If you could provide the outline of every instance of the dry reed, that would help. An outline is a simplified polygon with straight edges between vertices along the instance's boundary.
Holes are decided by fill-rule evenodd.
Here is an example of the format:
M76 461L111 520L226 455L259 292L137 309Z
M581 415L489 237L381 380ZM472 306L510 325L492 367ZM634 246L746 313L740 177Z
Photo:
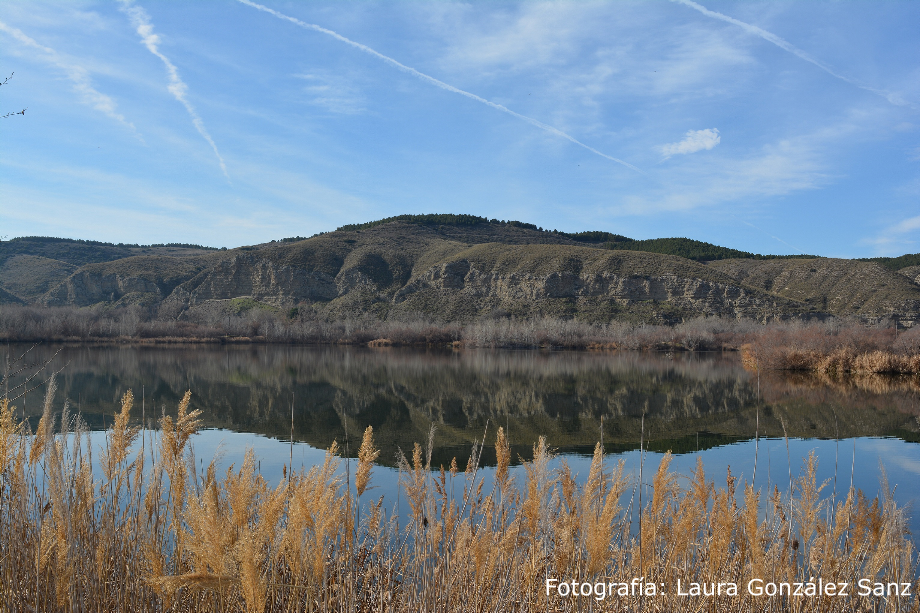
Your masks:
M879 329L856 325L843 326L836 322L825 324L799 325L777 325L766 327L758 333L750 335L740 347L743 365L750 370L777 370L810 371L832 376L848 374L920 374L920 327L915 327L900 333L891 329Z
M521 472L510 470L510 448L503 429L496 436L497 469L491 486L480 473L475 449L464 474L453 460L448 469L432 470L430 450L417 445L402 463L402 488L411 508L411 522L401 527L379 500L365 500L377 454L371 427L365 431L354 485L341 479L336 444L329 449L322 464L282 479L273 489L258 472L253 454L220 476L213 462L202 475L196 472L188 443L200 424L186 394L175 417L162 416L156 449L137 448L138 429L129 426L134 397L128 392L109 431L103 457L93 460L86 430L79 417L54 417L51 386L41 421L33 435L5 399L0 406L0 608L5 611L471 611L920 611L916 563L903 509L897 507L885 482L882 497L871 500L853 489L841 500L824 495L812 455L788 492L768 491L762 507L762 492L730 475L721 487L706 478L702 461L683 486L666 453L654 475L638 532L632 520L636 486L620 463L609 470L599 443L582 486L564 462L556 462L542 437ZM807 582L811 578L851 584L847 596L751 596L748 581ZM547 580L604 585L605 597L547 595ZM859 596L854 582L860 579L910 586L910 597ZM706 595L715 583L738 585L738 595ZM678 580L687 596L676 593Z

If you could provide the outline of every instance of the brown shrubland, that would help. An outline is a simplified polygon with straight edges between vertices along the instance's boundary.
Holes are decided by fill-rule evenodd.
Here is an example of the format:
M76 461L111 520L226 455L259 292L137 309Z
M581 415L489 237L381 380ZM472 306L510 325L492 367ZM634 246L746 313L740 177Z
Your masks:
M810 371L832 376L847 374L920 374L920 326L901 332L892 328L880 329L862 326L844 326L833 323L825 324L774 326L752 335L741 346L742 362L748 369Z
M707 479L702 461L686 480L671 471L671 455L665 454L639 505L638 486L620 463L609 467L599 443L582 484L563 461L555 462L543 437L521 471L510 470L510 448L503 429L495 437L497 464L493 480L484 479L475 448L463 473L454 459L448 468L431 466L431 439L400 461L402 495L410 506L409 522L387 510L388 501L367 497L377 452L371 427L365 430L354 484L343 477L335 443L320 465L288 475L273 488L259 472L254 454L220 474L214 463L198 472L188 444L200 425L197 411L188 411L188 393L173 416L163 416L156 431L131 426L132 394L125 394L100 457L93 457L84 424L66 410L55 419L52 385L35 433L15 418L15 409L4 399L0 404L0 607L3 611L459 611L919 611L917 595L883 598L857 595L854 580L911 585L911 595L920 590L915 555L904 512L895 503L885 482L881 498L869 499L856 490L832 498L816 477L816 459L811 455L788 491L761 491L729 474L724 485ZM745 589L749 580L800 583L810 579L851 583L848 597L753 597ZM566 597L546 594L546 579L620 585L639 578L658 587L656 596L638 594ZM738 596L677 595L678 579L686 593L694 583L736 583Z

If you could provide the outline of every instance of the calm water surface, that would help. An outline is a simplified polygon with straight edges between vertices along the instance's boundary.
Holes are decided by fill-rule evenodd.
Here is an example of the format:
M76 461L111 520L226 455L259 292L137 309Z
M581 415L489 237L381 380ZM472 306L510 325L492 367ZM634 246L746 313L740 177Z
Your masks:
M276 480L293 455L295 468L314 464L334 439L354 456L365 427L372 424L381 453L374 480L379 495L395 498L395 457L400 448L410 454L414 442L426 443L431 426L435 426L433 465L448 464L455 455L462 469L475 439L492 443L499 424L509 431L513 458L529 459L534 441L542 434L576 472L586 475L591 451L601 437L611 460L623 458L629 471L638 474L640 436L646 442L646 473L649 478L665 450L676 454L673 469L688 475L701 455L709 477L724 482L727 469L749 480L757 460L756 485L788 487L790 460L793 478L800 474L803 458L814 450L819 460L819 479L830 479L828 487L844 493L851 482L872 496L879 492L882 469L901 504L913 504L912 533L920 532L920 378L859 377L837 380L813 376L757 375L743 370L736 354L601 353L530 351L430 351L344 347L216 346L38 346L27 354L25 362L60 372L55 406L60 410L66 398L95 431L110 425L124 392L132 389L137 400L133 416L152 425L162 413L173 414L185 390L192 390L192 408L201 409L206 429L194 438L195 453L207 463L219 449L223 464L239 463L246 449L254 449L264 476ZM15 402L20 414L36 424L45 390L41 386ZM15 358L29 348L15 345L3 348ZM494 462L494 451L488 445L482 459L487 467Z

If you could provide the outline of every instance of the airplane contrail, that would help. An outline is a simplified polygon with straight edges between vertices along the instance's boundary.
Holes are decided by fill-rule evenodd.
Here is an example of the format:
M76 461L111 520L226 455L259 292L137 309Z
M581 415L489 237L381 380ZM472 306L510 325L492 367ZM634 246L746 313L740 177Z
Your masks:
M805 252L797 247L793 246L784 240L778 237L759 227L752 223L740 218L734 214L728 213L733 217L740 222L749 226L767 235L788 247L799 254L806 255Z
M303 28L312 30L325 34L377 58L402 71L442 89L464 96L515 117L545 131L567 140L599 156L622 165L635 171L645 174L642 170L627 162L604 153L576 139L563 131L532 118L516 112L502 105L493 102L439 80L408 66L365 45L347 38L331 30L283 14L270 8L249 0L238 0L239 2L270 14L280 19L288 21Z
M167 69L169 80L168 90L186 109L195 127L199 133L212 148L222 171L226 178L230 179L223 159L214 141L206 129L201 118L188 100L187 95L188 88L179 75L176 67L159 49L160 38L153 30L153 26L147 13L142 7L134 5L132 0L118 0L123 6L122 10L127 14L146 48L163 62Z
M915 108L915 106L898 94L870 87L837 72L817 59L778 36L761 28L707 8L692 0L671 0L689 7L709 17L729 23L740 27L749 33L759 37L796 56L803 60L812 64L828 74L849 84L884 98L890 103L899 106L909 106Z

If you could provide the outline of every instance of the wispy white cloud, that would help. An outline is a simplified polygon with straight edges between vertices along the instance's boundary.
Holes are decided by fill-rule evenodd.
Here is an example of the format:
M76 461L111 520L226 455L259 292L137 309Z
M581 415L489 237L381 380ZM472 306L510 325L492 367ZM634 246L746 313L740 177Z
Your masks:
M753 61L743 35L729 30L716 30L693 23L674 24L667 13L649 5L597 3L549 3L529 2L489 12L489 18L484 20L478 12L454 11L447 20L436 8L432 26L448 44L440 63L447 71L468 77L492 76L500 72L503 78L513 72L538 71L544 81L561 82L561 88L569 87L572 73L588 82L595 81L600 72L606 76L605 89L618 94L654 96L700 88L709 91L720 85L714 77ZM647 36L648 30L668 32L666 36Z
M60 3L55 0L30 0L26 2L4 2L3 11L9 22L17 23L21 28L33 32L40 31L44 33L71 29L84 33L97 34L111 31L109 21L96 9L100 8L98 4L89 2Z
M835 117L827 117L825 124L808 131L790 128L789 132L759 146L743 146L733 139L731 144L724 144L707 156L688 155L673 159L665 171L658 175L661 185L625 197L611 211L629 215L647 215L670 211L688 211L700 208L714 208L730 203L741 205L823 188L848 178L838 159L842 149L877 139L877 124L893 109L872 105L870 110L860 107L851 108Z
M178 235L192 238L187 242L200 242L213 240L218 237L203 237L202 229L211 229L215 214L203 211L177 213L160 206L149 206L150 201L159 204L160 195L151 193L149 184L146 194L140 194L140 189L129 195L144 197L146 207L127 208L122 201L111 201L103 195L92 197L85 192L79 192L79 196L36 188L20 187L5 189L8 206L0 217L6 227L29 229L18 233L24 235L37 233L75 238L89 238L122 242L126 229L130 228L144 237L138 240L146 242L166 242L178 240L170 237ZM125 198L122 192L118 197Z
M641 173L640 169L622 160L604 153L576 139L570 135L554 127L527 116L518 113L504 106L448 84L408 66L365 45L347 38L329 29L294 18L283 14L270 8L248 0L238 0L239 2L270 14L278 18L295 24L303 28L323 33L377 58L396 68L421 80L437 87L463 96L515 117L545 131L567 140L599 156Z
M611 139L610 125L622 126L629 121L621 116L612 122L609 113L642 100L644 116L660 114L668 104L683 105L689 101L739 93L745 84L756 79L757 68L747 35L732 28L715 29L697 22L674 24L670 12L657 5L634 5L626 3L549 3L529 2L492 9L485 20L479 11L456 10L445 16L435 8L426 23L448 44L437 63L454 82L473 83L511 96L531 117L537 113L550 119L549 123L569 133L604 135ZM636 145L633 151L654 146L654 141L646 145ZM668 33L649 37L648 31Z
M878 211L871 219L875 233L860 240L859 244L873 246L876 256L893 256L920 251L920 215L909 215L916 211L916 203L920 197L920 176L915 175L898 184L884 186L883 190L887 191L887 212ZM920 149L917 149L912 159L908 150L908 159L920 160ZM903 129L903 124L895 126L895 130Z
M900 94L867 86L852 78L839 73L824 63L780 37L757 26L752 25L721 13L709 9L692 0L671 0L689 7L709 17L729 23L740 27L749 33L759 37L796 56L803 60L812 64L828 74L840 80L884 98L893 105L916 108L916 105L905 99Z
M654 97L666 97L672 100L691 98L704 98L731 92L753 76L755 62L748 47L728 33L710 31L693 24L682 24L673 28L665 41L643 42L643 52L639 55L642 60L628 77L631 92ZM733 75L727 80L726 75Z
M663 175L661 185L644 193L628 195L610 210L614 213L641 216L659 214L666 211L689 211L705 207L718 207L728 203L781 196L822 187L831 180L824 154L828 136L821 133L796 136L769 144L747 155L727 157L723 154L715 159L700 160L693 156L686 157Z
M321 107L333 113L350 115L359 114L365 112L365 98L347 79L337 75L312 73L294 75L305 82L303 90L307 95L311 104Z
M455 68L474 67L478 70L524 70L535 65L544 68L548 65L564 63L580 46L581 39L589 33L603 5L588 3L559 3L535 2L495 10L488 20L464 24L463 15L453 14L448 23L439 25L444 35L455 40L442 60L445 66Z
M134 135L140 138L134 125L126 120L124 116L117 111L117 104L111 97L96 90L92 82L89 71L82 66L69 60L53 49L41 44L18 29L0 21L0 31L7 33L20 44L28 48L40 51L42 59L63 72L72 83L74 91L80 94L82 102L106 115L131 130Z
M129 18L145 46L150 52L161 60L166 67L169 80L168 90L186 109L196 129L199 133L211 147L218 161L223 174L230 180L225 163L213 139L207 131L201 118L188 99L188 87L181 78L175 65L159 50L160 38L155 32L149 16L142 7L134 5L132 0L118 0L122 5L122 10Z
M920 231L920 216L917 216L905 219L890 227L889 232L896 234L903 234L918 231Z
M678 142L661 145L659 149L666 159L674 155L694 153L703 150L710 150L720 143L719 129L713 128L712 129L694 130L688 131L684 139Z
M781 196L804 190L816 189L827 184L831 178L827 171L829 163L824 156L825 142L818 136L812 134L785 139L768 145L750 155L737 159L722 159L719 168L706 177L706 190L695 194L701 197L696 202L703 203L709 199L718 202L741 201L748 198ZM698 170L698 164L687 168L691 174L685 178L692 180L692 174Z
M189 187L169 182L103 170L91 166L46 164L41 173L50 187L4 186L4 206L0 211L0 225L13 235L40 234L122 242L126 231L132 231L138 242L160 242L179 241L229 247L260 242L291 235L308 235L349 222L361 222L375 214L377 204L313 181L301 172L284 170L267 163L234 164L236 189L219 185ZM5 160L2 166L30 173L36 168L35 163Z
M242 162L237 173L241 180L258 187L260 191L271 196L274 202L281 203L288 210L282 214L281 207L275 210L272 224L282 232L303 233L331 229L342 224L370 218L375 214L380 203L330 186L317 181L301 171L284 169L257 161L248 163ZM304 227L303 218L304 211L311 220L310 228Z

